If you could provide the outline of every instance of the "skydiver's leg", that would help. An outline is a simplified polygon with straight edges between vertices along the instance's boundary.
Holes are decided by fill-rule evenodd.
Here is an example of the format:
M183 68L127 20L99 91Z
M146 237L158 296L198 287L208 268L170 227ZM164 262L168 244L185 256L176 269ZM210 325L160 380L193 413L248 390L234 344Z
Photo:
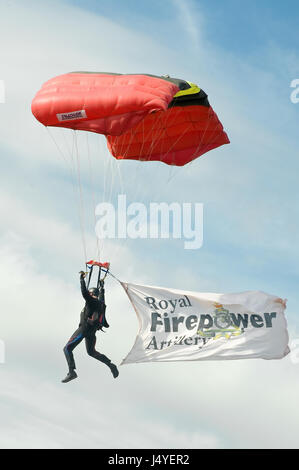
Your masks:
M92 357L107 365L110 369L115 379L119 374L118 370L116 366L116 365L112 363L110 359L106 356L98 352L95 348L96 340L96 336L95 332L89 334L85 337L85 341L87 353Z
M111 360L106 356L98 352L95 348L96 341L96 337L95 333L92 333L85 337L85 340L86 348L88 355L89 355L102 362L107 365L111 364Z
M84 337L84 333L82 329L83 328L78 328L68 341L63 350L69 367L69 372L74 371L74 369L76 369L73 353L74 348L82 341Z

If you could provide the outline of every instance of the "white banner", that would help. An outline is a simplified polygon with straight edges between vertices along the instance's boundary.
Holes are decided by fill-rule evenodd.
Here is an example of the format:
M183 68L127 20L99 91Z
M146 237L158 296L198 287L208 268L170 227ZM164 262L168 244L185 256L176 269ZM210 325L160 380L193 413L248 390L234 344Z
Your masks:
M139 322L140 328L133 347L121 364L157 361L225 360L230 359L262 358L267 359L280 359L289 353L287 325L284 314L285 306L285 301L275 296L258 291L250 291L232 294L201 293L156 287L121 283L127 294L136 312Z

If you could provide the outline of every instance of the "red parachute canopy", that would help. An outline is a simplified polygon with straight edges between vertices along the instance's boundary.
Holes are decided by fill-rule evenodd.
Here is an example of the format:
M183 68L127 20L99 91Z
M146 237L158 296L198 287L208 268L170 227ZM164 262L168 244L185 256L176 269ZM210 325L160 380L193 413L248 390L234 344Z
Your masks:
M182 166L210 150L230 142L222 125L209 103L205 92L195 85L180 79L150 75L126 75L103 73L73 72L56 77L45 83L32 101L32 113L43 125L89 131L106 135L109 149L113 156L119 159L130 159L146 161L159 161L169 164Z
M86 265L91 266L96 266L105 268L105 269L109 270L110 267L110 263L108 262L100 262L93 260L89 260L91 261L86 262Z
M65 74L51 79L45 83L32 101L32 112L39 121L46 126L63 127L94 132L106 135L120 135L135 125L151 112L166 109L174 94L179 90L177 85L159 78L155 78L145 75L127 75L79 72Z

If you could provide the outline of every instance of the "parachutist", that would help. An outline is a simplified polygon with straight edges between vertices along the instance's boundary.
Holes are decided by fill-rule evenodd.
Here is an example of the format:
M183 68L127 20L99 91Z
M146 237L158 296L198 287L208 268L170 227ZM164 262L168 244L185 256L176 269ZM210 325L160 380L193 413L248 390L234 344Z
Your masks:
M81 270L80 275L81 293L86 302L85 306L81 312L79 327L78 328L69 340L64 348L64 352L69 368L69 372L63 381L61 382L66 383L78 376L75 371L76 367L73 354L73 349L85 338L86 349L88 354L103 363L109 367L114 378L116 378L119 374L118 370L116 365L112 363L110 359L104 355L100 353L95 349L96 341L96 331L104 327L108 329L109 325L105 317L106 306L105 302L104 281L100 280L100 289L94 288L88 290L85 283L85 273Z

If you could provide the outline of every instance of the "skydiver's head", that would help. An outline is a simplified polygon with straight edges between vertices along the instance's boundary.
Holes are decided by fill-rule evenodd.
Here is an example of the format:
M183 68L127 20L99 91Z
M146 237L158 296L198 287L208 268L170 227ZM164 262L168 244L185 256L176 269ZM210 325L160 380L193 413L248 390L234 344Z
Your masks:
M95 298L97 299L99 296L99 289L97 288L91 288L89 291L90 295Z

